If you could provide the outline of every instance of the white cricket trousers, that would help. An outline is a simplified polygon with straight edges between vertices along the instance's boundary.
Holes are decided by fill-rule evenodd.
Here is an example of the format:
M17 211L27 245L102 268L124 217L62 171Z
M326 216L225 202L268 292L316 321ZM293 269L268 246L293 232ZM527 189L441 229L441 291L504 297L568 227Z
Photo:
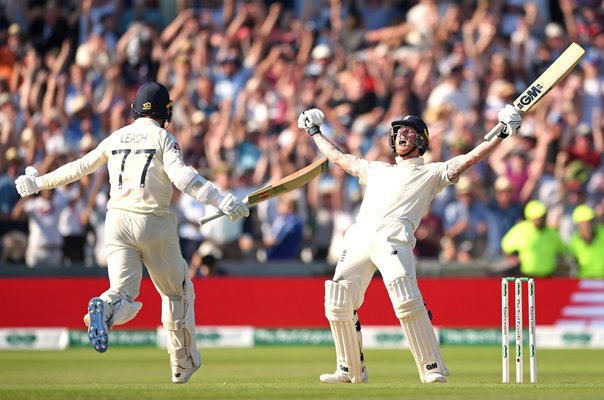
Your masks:
M121 297L125 296L127 301L133 301L138 296L143 273L143 262L157 290L163 296L182 297L186 286L192 288L187 266L182 256L178 239L176 218L172 214L160 216L152 214L139 214L113 209L108 211L106 218L106 241L107 259L110 288L106 293L111 297L114 293Z
M399 221L393 221L389 223L354 223L345 234L344 250L335 269L333 280L338 282L347 287L352 297L355 310L359 309L363 303L366 290L378 266L385 286L388 287L395 279L403 277L416 278L415 259L413 253L414 237L409 227ZM406 238L405 241L400 241L401 237Z

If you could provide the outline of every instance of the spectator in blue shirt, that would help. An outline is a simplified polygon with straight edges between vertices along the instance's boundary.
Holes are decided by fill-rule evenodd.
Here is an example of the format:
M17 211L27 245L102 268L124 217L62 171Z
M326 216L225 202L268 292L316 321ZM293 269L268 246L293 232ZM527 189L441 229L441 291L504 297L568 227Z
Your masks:
M295 197L285 195L278 198L278 215L271 226L270 232L266 233L264 239L264 243L268 260L285 259L298 259L303 241L303 221L297 213L297 205Z

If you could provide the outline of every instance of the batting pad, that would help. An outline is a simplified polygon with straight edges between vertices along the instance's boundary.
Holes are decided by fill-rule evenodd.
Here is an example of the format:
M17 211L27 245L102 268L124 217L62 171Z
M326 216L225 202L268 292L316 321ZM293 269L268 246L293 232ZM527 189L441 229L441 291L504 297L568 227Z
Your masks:
M437 372L448 376L448 371L445 365L440 349L439 344L434 331L417 285L416 278L402 277L395 280L388 286L388 290L396 315L399 319L408 339L410 348L415 359L421 381L425 382L426 373Z
M194 295L192 284L189 280L185 285L184 296L180 297L162 295L162 323L168 334L168 352L170 355L171 365L187 368L196 367L201 364L201 357L196 347L195 334L195 325L193 305Z
M338 368L342 371L348 373L353 383L362 383L361 349L355 326L354 317L354 309L351 296L347 288L337 282L329 280L325 282L325 314L330 324L335 343Z
M117 325L121 325L126 323L133 319L138 313L142 307L142 302L130 301L128 296L122 292L110 289L99 296L105 303L111 307L112 317L110 323L110 327Z
M142 307L142 302L131 302L126 300L122 300L120 304L116 307L114 304L114 310L113 325L119 325L124 324L129 321L133 319L138 313Z

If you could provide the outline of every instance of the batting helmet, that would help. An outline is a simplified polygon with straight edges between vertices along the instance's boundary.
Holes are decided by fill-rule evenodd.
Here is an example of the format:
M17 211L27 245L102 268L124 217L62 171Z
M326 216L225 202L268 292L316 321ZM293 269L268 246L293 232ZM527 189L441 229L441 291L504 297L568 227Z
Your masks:
M429 146L429 134L427 126L421 118L413 115L407 115L401 119L391 122L391 127L389 135L389 145L393 152L396 152L395 143L399 128L403 126L407 126L416 130L419 134L418 139L416 144L419 149L420 155L423 155L427 150Z
M149 82L140 86L136 94L135 99L131 106L132 115L134 119L146 116L163 120L169 123L172 117L172 112L173 102L170 98L167 88L162 84L154 82Z

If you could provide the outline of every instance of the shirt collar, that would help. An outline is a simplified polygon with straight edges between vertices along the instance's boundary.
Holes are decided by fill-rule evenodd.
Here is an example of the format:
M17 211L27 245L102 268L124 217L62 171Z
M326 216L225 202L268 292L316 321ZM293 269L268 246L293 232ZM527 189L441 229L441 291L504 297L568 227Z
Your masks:
M151 118L145 117L138 117L134 122L134 124L139 125L154 125L158 127L160 127L160 123L155 120Z
M419 157L407 159L403 159L402 157L398 156L395 157L396 162L398 165L403 164L420 165L424 165L424 161L423 157Z

